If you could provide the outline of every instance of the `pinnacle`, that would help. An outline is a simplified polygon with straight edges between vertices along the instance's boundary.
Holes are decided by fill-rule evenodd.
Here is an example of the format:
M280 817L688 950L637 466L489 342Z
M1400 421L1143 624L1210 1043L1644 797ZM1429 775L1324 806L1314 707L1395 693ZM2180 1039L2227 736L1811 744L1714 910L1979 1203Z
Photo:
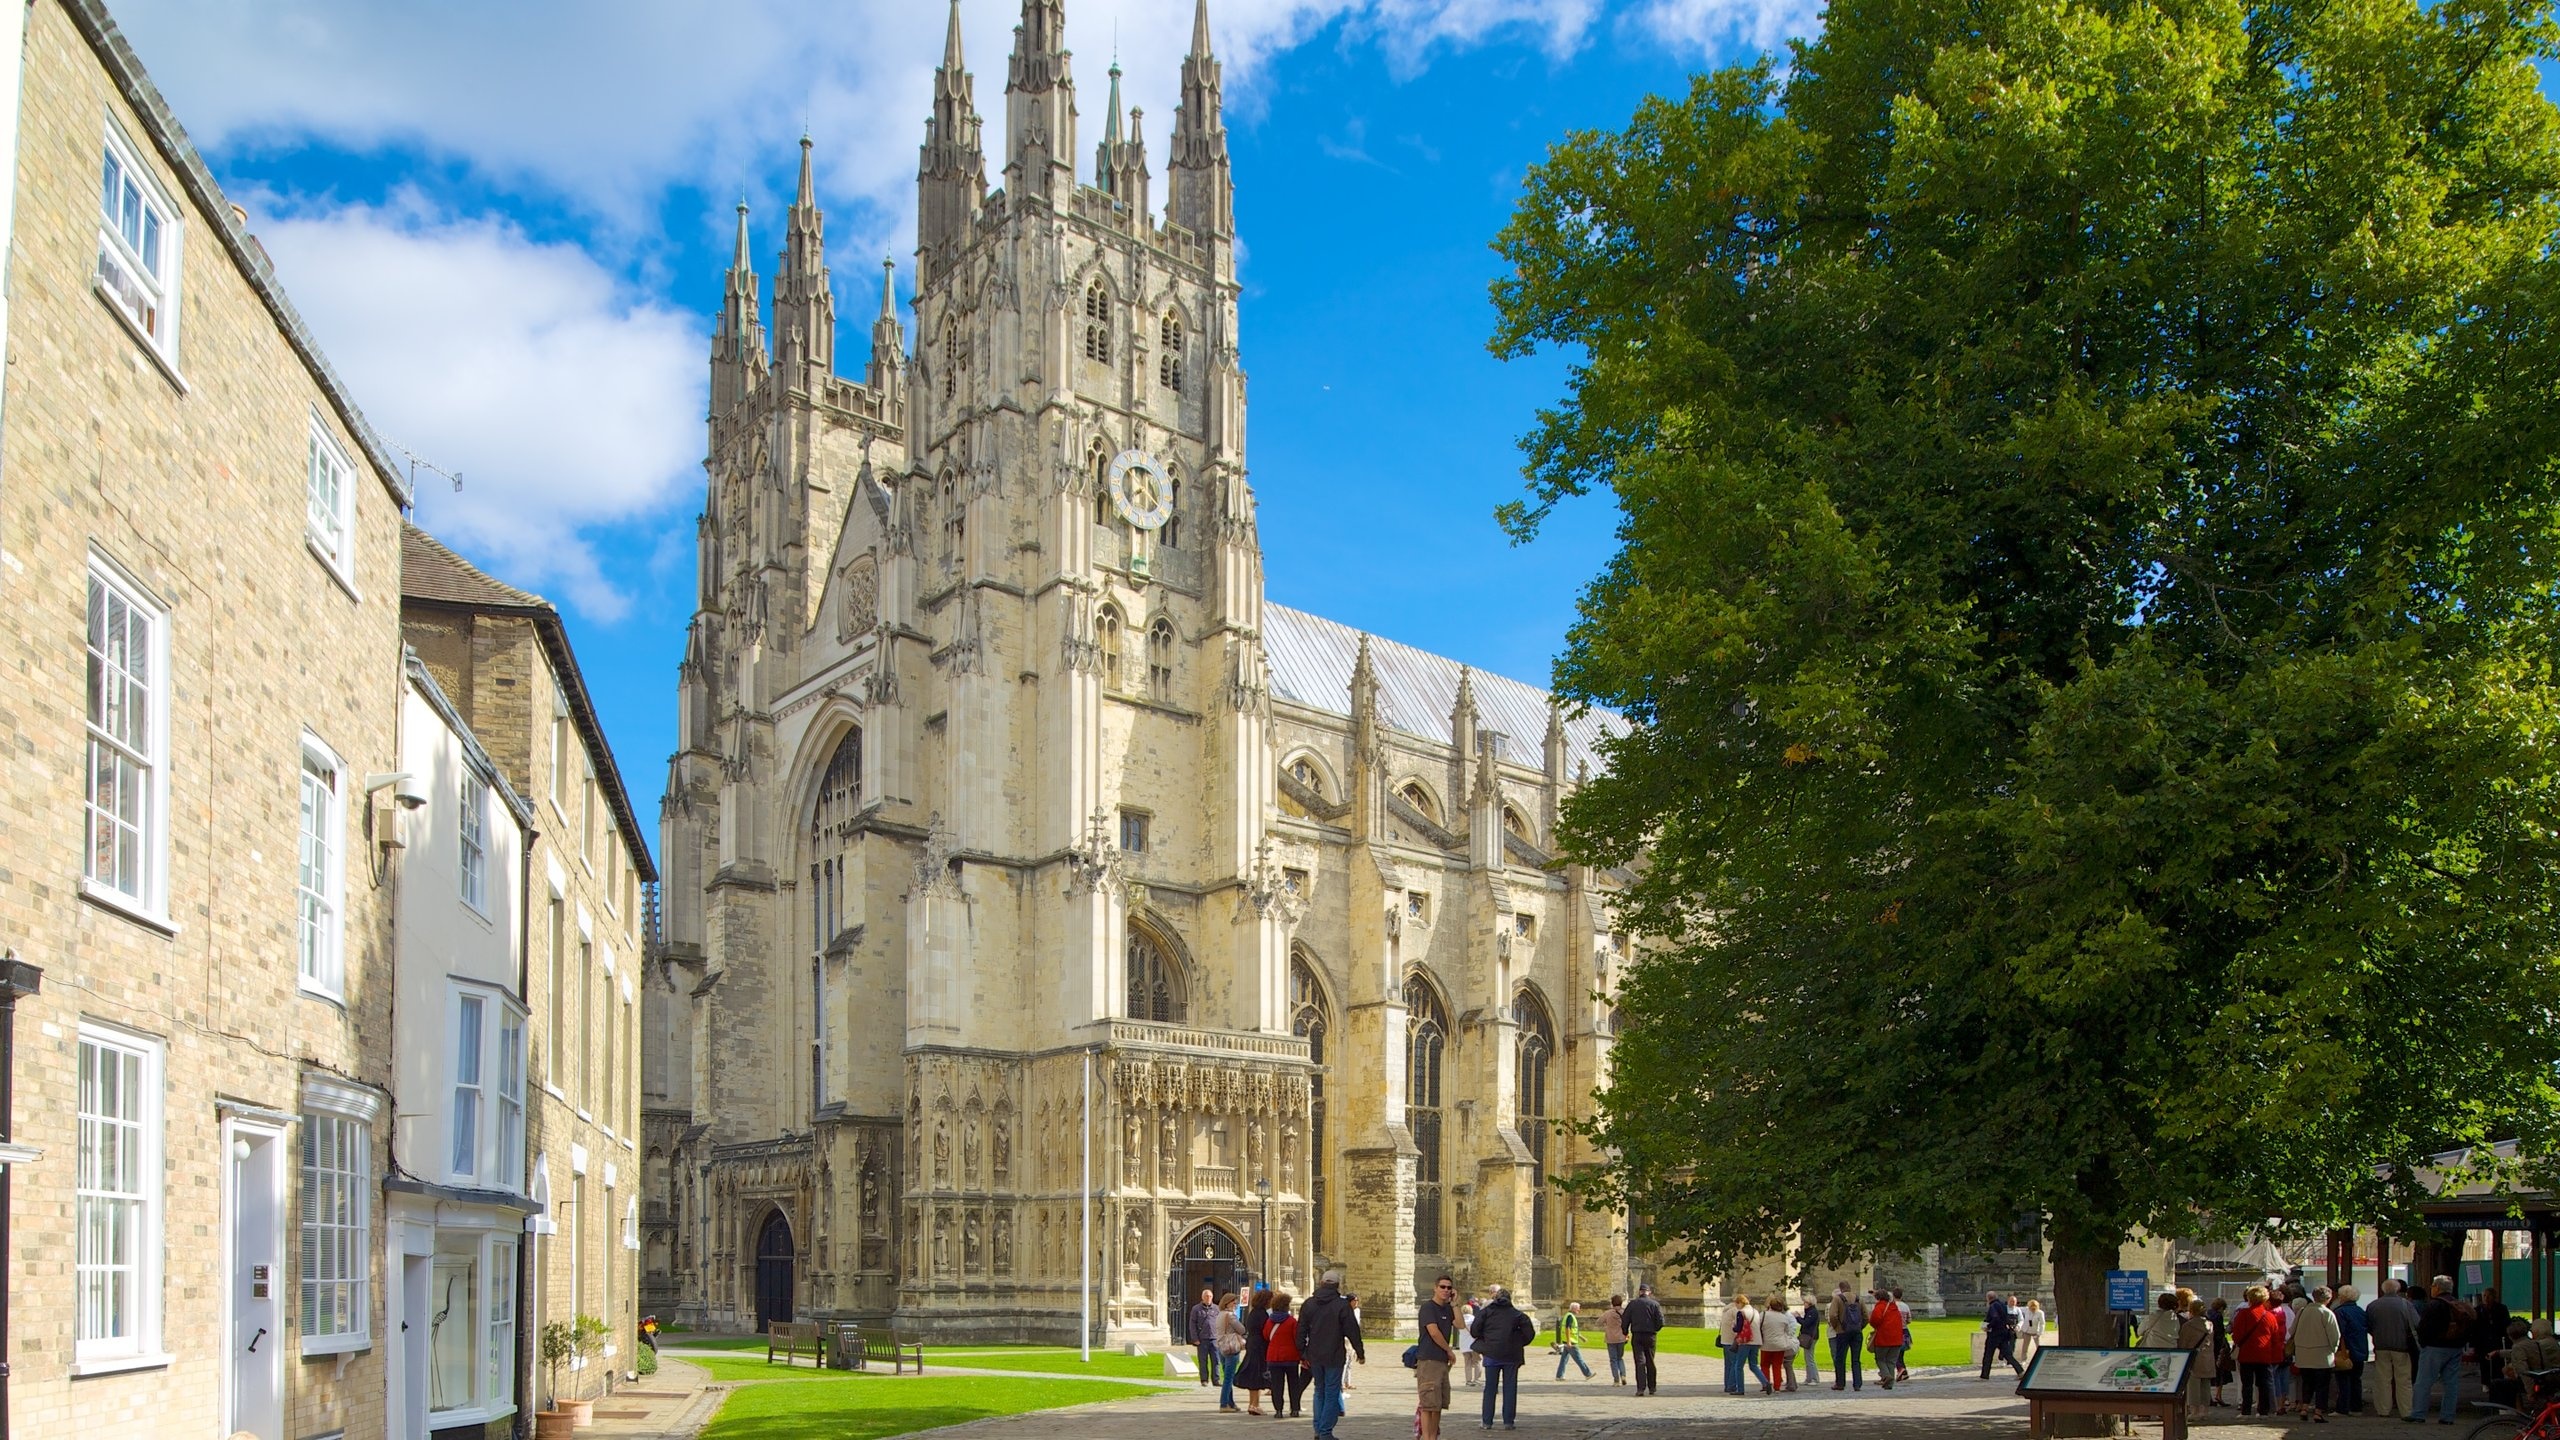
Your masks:
M884 255L883 264L884 275L880 313L883 318L892 318L895 314L894 259Z
M956 75L964 69L961 22L959 0L951 0L948 23L945 52L942 68Z
M752 268L748 226L749 206L742 194L736 206L737 223L732 270L744 274Z
M1212 55L1207 0L1197 0L1190 53L1192 57L1206 59Z
M795 208L808 208L814 206L813 162L812 158L813 142L806 129L799 141L801 153Z

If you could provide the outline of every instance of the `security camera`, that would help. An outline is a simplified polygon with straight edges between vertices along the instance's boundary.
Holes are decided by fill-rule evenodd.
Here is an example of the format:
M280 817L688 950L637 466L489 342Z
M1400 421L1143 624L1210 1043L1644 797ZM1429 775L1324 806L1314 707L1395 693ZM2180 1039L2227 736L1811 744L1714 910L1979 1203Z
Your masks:
M368 776L365 787L368 795L387 788L392 789L394 803L404 810L414 811L424 808L428 801L426 790L412 772L394 772Z

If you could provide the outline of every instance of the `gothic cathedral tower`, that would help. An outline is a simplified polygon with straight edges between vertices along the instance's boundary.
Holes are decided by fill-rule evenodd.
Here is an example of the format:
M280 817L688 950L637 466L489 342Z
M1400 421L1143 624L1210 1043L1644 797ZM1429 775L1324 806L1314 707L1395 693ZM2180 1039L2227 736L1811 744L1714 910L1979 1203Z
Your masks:
M864 380L834 374L834 306L805 138L766 339L744 208L716 337L697 606L680 676L681 733L665 806L667 963L652 980L671 1064L648 1143L663 1156L664 1308L720 1325L820 1313L911 1316L942 1336L1071 1338L1088 1292L1098 1333L1158 1336L1196 1285L1267 1275L1304 1287L1314 1263L1310 1042L1293 1033L1288 918L1294 904L1269 848L1278 803L1259 544L1246 468L1232 182L1205 0L1194 19L1158 222L1141 112L1121 110L1116 66L1089 177L1079 178L1078 113L1060 0L1024 0L1006 78L1001 187L993 190L955 3L920 160L912 359L886 281Z

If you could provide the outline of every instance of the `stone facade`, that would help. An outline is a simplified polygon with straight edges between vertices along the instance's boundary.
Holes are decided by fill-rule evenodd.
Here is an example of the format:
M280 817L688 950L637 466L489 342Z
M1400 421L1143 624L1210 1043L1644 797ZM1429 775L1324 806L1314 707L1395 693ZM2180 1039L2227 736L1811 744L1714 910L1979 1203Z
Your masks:
M0 461L0 728L0 946L44 971L42 993L16 1007L16 1139L42 1154L12 1168L8 1400L18 1434L44 1436L381 1434L385 1379L378 1242L360 1233L318 1299L336 1335L306 1330L294 1195L318 1124L360 1219L387 1169L391 898L378 846L392 809L366 777L395 769L400 676L398 584L403 486L276 289L266 265L103 12L88 0L39 0L25 9ZM100 766L134 775L134 791L107 786L105 812L135 829L99 863L88 778ZM86 709L92 650L127 681L134 708ZM301 876L317 863L320 951L305 978ZM130 1248L79 1237L82 1216L130 1223ZM115 218L102 212L102 154L134 208ZM318 861L305 845L306 773L317 777ZM315 472L332 480L334 503L312 504ZM100 1157L83 1186L83 1136Z
M1627 952L1606 918L1611 877L1556 863L1546 849L1559 806L1610 720L1557 715L1541 693L1266 602L1246 447L1231 181L1205 6L1185 66L1160 222L1139 121L1112 93L1090 185L1078 178L1074 88L1056 0L1027 0L1008 72L1001 190L991 190L955 12L922 153L914 350L885 281L861 380L836 373L835 305L806 150L768 313L743 212L716 333L696 612L679 675L679 736L662 811L666 944L646 991L647 1294L691 1324L745 1328L782 1315L888 1316L936 1336L1074 1336L1091 1272L1097 1333L1159 1339L1194 1281L1266 1275L1303 1293L1322 1264L1343 1263L1374 1314L1407 1311L1418 1279L1441 1267L1539 1299L1602 1297L1627 1279L1623 1219L1572 1212L1544 1181L1585 1161L1565 1127L1608 1071L1612 969Z
M650 903L658 877L557 611L547 600L493 580L413 525L405 530L404 635L479 743L534 812L522 997L528 1015L530 1198L544 1207L530 1240L527 1342L546 1324L592 1313L611 1327L602 1370L628 1371L639 1317L649 1303L640 1288L643 1030L641 993ZM603 1391L605 1377L562 1371L560 1389L589 1398ZM553 1380L548 1366L535 1365L531 1392L547 1405Z

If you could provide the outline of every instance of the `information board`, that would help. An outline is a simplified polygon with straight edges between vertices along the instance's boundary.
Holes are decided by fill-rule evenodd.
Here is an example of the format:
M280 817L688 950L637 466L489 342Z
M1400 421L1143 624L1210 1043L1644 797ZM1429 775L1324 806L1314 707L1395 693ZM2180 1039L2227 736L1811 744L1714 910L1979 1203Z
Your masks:
M2030 1397L2128 1395L2169 1396L2181 1393L2194 1352L2185 1350L2042 1346L2036 1351L2016 1393Z
M2112 1312L2143 1313L2150 1305L2148 1272L2143 1270L2118 1270L2106 1272L2107 1309Z

